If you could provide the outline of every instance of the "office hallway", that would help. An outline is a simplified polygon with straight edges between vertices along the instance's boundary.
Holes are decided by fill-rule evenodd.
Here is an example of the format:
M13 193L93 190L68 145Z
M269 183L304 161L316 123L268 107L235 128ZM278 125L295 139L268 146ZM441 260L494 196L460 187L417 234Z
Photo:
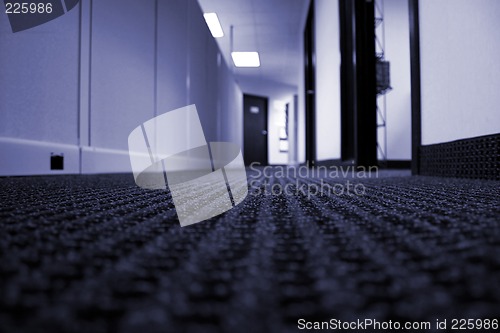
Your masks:
M183 228L179 226L170 196L166 191L138 189L131 175L79 175L0 178L0 295L0 331L9 332L139 332L214 332L220 329L229 332L261 331L266 332L295 331L300 318L310 321L372 319L408 321L453 318L496 318L500 304L500 268L499 181L412 176L402 171L380 171L379 176L365 179L323 178L327 184L364 184L365 195L318 193L311 195L295 190L296 185L310 187L321 180L312 176L304 178L269 176L249 170L248 177L255 182L244 202L220 216ZM291 185L288 193L263 193L274 184Z

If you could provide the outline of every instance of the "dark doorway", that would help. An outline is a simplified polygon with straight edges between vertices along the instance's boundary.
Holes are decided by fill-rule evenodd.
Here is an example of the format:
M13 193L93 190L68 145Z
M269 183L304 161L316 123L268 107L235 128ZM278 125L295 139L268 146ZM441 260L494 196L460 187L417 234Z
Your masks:
M343 160L353 160L359 166L369 166L377 164L377 147L376 72L375 37L375 21L374 2L363 0L339 0L341 56L341 139L341 152Z
M305 156L307 165L313 165L316 159L316 140L315 117L315 51L314 8L314 0L311 0L304 32L304 52L305 84Z
M268 165L268 137L267 133L268 129L268 99L265 97L254 96L245 94L244 97L244 159L247 166L257 161L261 165Z

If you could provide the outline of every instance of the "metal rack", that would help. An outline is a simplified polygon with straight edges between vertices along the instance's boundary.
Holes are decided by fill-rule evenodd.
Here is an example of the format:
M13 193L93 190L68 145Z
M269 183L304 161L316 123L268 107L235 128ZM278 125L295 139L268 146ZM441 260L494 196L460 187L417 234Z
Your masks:
M380 166L386 166L387 162L387 107L386 94L393 89L390 85L389 68L389 62L385 60L385 35L384 12L384 0L375 0L375 52L376 62L377 84L377 153Z

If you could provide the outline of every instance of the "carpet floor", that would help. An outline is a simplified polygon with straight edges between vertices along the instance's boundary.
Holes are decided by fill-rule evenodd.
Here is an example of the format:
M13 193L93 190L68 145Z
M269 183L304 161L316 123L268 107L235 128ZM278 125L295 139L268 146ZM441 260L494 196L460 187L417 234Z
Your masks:
M306 176L249 170L250 193L241 204L223 214L204 222L181 228L177 219L174 204L168 191L139 189L130 175L90 175L0 178L0 332L290 332L298 329L298 320L315 321L371 319L399 321L431 321L456 318L500 318L500 182L494 181L409 176L407 172L382 172L376 177L333 176L326 173ZM329 190L317 190L326 184Z

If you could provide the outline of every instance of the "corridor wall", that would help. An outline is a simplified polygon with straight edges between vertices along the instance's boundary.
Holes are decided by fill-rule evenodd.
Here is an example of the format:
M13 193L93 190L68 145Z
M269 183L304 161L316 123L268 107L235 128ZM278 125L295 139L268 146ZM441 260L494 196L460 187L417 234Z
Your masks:
M22 32L12 33L6 19L0 19L0 75L2 82L0 93L0 175L25 175L42 174L130 172L127 143L129 132L143 122L165 112L190 104L196 103L207 141L224 140L242 143L242 93L222 58L219 50L204 21L201 10L196 0L143 1L125 0L81 0L80 5L61 17L50 22ZM50 170L50 153L64 154L64 170Z
M500 1L494 0L419 0L420 34L422 145L434 144L491 134L500 133L500 113L498 109L500 102L498 91L500 84L500 66L498 58L500 51L500 40L497 35L500 28Z

